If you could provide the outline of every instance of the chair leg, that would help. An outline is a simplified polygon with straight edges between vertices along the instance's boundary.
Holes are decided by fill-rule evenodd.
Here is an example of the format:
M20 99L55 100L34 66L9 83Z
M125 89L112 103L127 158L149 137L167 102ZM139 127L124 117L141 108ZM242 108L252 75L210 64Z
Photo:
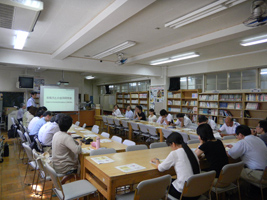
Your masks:
M37 186L39 182L40 174L40 170L37 177L37 179L35 189L35 194L38 195L37 188Z
M37 169L35 167L34 172L34 174L32 182L32 193L33 191L34 182L35 178L36 172ZM37 185L36 186L37 188Z
M238 190L239 200L241 200L240 186L239 181L240 180L237 180L237 184Z
M44 180L41 196L41 200L43 198L43 194L45 189L46 177L45 175Z
M26 178L29 167L29 163L28 162L27 166L24 179L24 184L28 185L29 187L29 184L25 183Z

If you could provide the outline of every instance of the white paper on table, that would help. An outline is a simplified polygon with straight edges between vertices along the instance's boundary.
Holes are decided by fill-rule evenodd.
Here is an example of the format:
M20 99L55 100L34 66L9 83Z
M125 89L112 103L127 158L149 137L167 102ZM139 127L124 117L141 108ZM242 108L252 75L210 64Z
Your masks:
M219 132L215 132L214 135L214 137L221 138L222 138Z
M88 134L84 135L84 137L97 137L97 135L93 134Z
M79 128L74 128L77 130L83 130L85 129L81 127Z
M80 131L81 133L88 134L92 134L94 132L87 130L83 130L85 131Z
M161 163L166 159L159 159L160 163ZM150 162L150 163L155 165L157 164L151 161Z
M75 134L71 134L71 137L74 138L80 138L82 136Z
M99 156L101 157L97 157L91 158L91 159L98 164L102 164L114 162L115 161L106 156Z
M108 139L100 139L100 143L105 143L112 142L112 140Z
M128 172L136 171L141 170L146 168L144 167L134 163L132 163L127 165L117 166L116 168L123 172L127 173Z
M193 129L187 128L182 128L183 131L191 131Z
M82 148L82 153L87 154L85 153L90 153L92 151L90 150L94 150L93 149L89 147L87 148Z

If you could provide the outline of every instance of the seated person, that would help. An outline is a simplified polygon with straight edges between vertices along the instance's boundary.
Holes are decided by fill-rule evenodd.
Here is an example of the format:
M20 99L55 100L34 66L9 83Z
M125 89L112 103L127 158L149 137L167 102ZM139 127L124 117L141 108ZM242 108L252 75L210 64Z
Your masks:
M260 139L262 139L267 146L267 120L261 120L260 122L259 120L258 126L256 128L256 133L255 131L254 135L259 134Z
M176 116L178 120L174 123L177 125L181 127L186 128L190 127L192 124L191 120L184 114L182 113L180 113L176 115Z
M60 131L54 134L52 141L52 156L53 166L56 172L61 174L65 174L67 175L80 172L79 171L79 164L78 155L82 153L82 143L79 139L77 143L67 132L71 126L73 121L71 117L67 115L63 114L59 119L58 123ZM62 182L64 183L67 179L66 177Z
M167 137L166 141L167 145L171 147L172 150L165 160L161 163L159 159L157 158L152 159L152 162L156 164L159 171L163 172L170 169L172 167L174 167L177 177L177 179L173 181L171 185L168 193L174 197L179 199L183 190L184 184L186 180L190 177L195 174L199 174L200 172L200 168L199 163L197 157L192 150L188 147L186 143L184 143L183 138L179 133L175 132L173 132Z
M118 106L119 105L114 105L114 107L112 115L115 116L121 116L121 112Z
M20 106L20 108L17 113L17 118L18 122L23 121L24 109L25 111L26 105L23 103L21 103Z
M30 122L34 117L36 115L37 109L37 108L32 106L27 108L28 111L25 112L23 116L23 126L28 127L28 126Z
M134 117L134 113L132 111L131 106L127 106L125 116L126 118L133 119Z
M28 127L29 133L35 125L37 121L39 121L43 116L44 111L41 110L37 111L37 112L35 116L29 123Z
M221 135L222 138L224 136L235 135L235 131L236 127L240 124L235 122L234 123L233 118L229 117L226 117L225 120L225 122L218 131L219 133L220 131ZM222 132L226 132L225 133L221 133Z
M168 112L164 109L163 108L160 112L160 116L157 121L158 124L166 125L170 125L172 122L172 115L167 113Z
M228 152L228 156L232 157L234 159L240 158L244 162L245 166L241 173L241 177L242 179L251 181L257 183L260 181L264 170L267 165L267 148L264 142L259 138L253 135L251 135L251 131L249 127L244 125L240 125L235 130L237 137L239 140L236 144L232 145L227 145L230 149Z
M156 114L154 110L155 109L149 109L149 114L148 121L151 122L156 122L157 120Z
M201 115L200 115L198 119L198 125L205 124L205 123L210 125L210 127L214 130L215 130L217 126L216 125L215 121L206 117L207 116Z
M39 141L43 144L41 145L50 146L52 145L52 139L55 133L59 131L60 131L58 124L59 118L64 114L59 114L57 115L52 117L50 121L42 126L39 131L38 136Z
M146 121L146 117L144 113L143 111L142 113L142 106L139 105L135 107L135 114L134 119L138 120L142 120Z
M204 168L204 171L209 171L214 170L216 171L216 176L218 179L221 170L224 166L224 165L228 164L228 157L226 153L225 148L221 140L218 140L214 138L213 132L209 124L204 123L204 124L199 125L197 129L197 133L199 137L200 143L198 147L195 151L195 152L199 158L201 158L203 153L204 153L207 160L210 165L210 167L206 170Z
M29 134L30 138L33 140L35 135L39 136L38 135L38 133L41 127L49 121L51 120L52 116L51 112L50 111L46 111L45 113L44 111L43 117L38 120L35 124L31 130Z

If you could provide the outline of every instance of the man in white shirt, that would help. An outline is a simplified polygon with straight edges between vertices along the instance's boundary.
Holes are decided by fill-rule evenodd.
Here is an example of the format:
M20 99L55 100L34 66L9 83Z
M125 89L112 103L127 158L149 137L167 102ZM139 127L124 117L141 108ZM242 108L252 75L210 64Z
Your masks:
M131 109L131 106L127 106L125 116L126 118L133 119L134 118L134 114Z
M237 138L240 140L234 145L227 145L230 149L228 152L228 156L232 157L234 159L240 158L244 162L245 166L241 173L241 178L254 182L259 182L262 176L263 172L263 171L267 165L267 148L264 142L259 138L253 135L251 135L251 131L250 128L244 125L241 125L236 128L236 132Z
M168 112L164 109L163 108L160 112L160 116L157 121L158 124L166 125L170 125L172 122L172 115L167 113Z
M236 127L240 124L235 122L234 123L233 118L229 117L226 117L225 122L222 126L218 131L220 133L221 133L221 137L231 135L235 135L235 133ZM225 132L226 133L223 133L221 132Z
M39 141L44 145L46 146L50 146L52 145L52 141L53 137L56 132L60 131L58 124L58 119L59 121L60 116L62 116L62 114L57 114L59 115L54 116L49 122L43 125L39 131L38 136Z
M119 108L118 109L118 105L114 105L114 107L112 115L115 116L121 116L121 112Z
M35 104L35 100L37 96L37 92L31 92L31 98L28 99L27 104L27 108L33 106L33 107L37 107L36 102Z
M17 117L18 122L22 121L24 113L26 107L27 106L23 103L20 104L20 109L18 110Z
M215 130L217 127L215 121L211 119L209 119L205 116L204 115L200 115L198 119L198 125L207 123L208 124L209 124L212 129Z
M43 110L39 110L36 115L29 123L28 127L29 133L33 127L34 127L38 120L39 121L43 116L44 111Z
M175 122L175 124L181 127L186 128L190 127L192 125L192 121L186 116L184 115L186 114L180 113L176 115L178 120Z

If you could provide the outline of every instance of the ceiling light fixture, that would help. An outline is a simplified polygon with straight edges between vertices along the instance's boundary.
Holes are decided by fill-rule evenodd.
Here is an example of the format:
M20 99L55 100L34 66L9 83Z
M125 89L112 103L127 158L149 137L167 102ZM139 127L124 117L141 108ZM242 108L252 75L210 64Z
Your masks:
M100 59L102 58L113 54L121 51L122 50L126 49L135 45L136 45L136 42L131 41L127 41L125 42L120 44L105 51L100 53L93 56L91 57L96 59Z
M165 24L165 27L167 27L175 29L191 23L199 20L206 17L219 12L226 9L241 3L247 1L245 0L219 0L215 2L201 8L183 16L176 19Z
M87 76L84 78L89 80L90 79L94 79L95 77L91 75Z
M177 61L188 59L192 58L197 57L200 55L194 52L189 52L191 53L180 54L175 56L169 57L171 58L166 58L153 61L150 62L151 65L157 65L164 64Z
M263 35L261 36L255 37L243 40L242 41L240 44L240 45L245 46L249 46L258 44L265 43L267 42L267 35Z
M21 49L19 50L23 49L24 46L27 38L29 34L29 32L21 31L17 31L16 37L15 40L14 49Z

